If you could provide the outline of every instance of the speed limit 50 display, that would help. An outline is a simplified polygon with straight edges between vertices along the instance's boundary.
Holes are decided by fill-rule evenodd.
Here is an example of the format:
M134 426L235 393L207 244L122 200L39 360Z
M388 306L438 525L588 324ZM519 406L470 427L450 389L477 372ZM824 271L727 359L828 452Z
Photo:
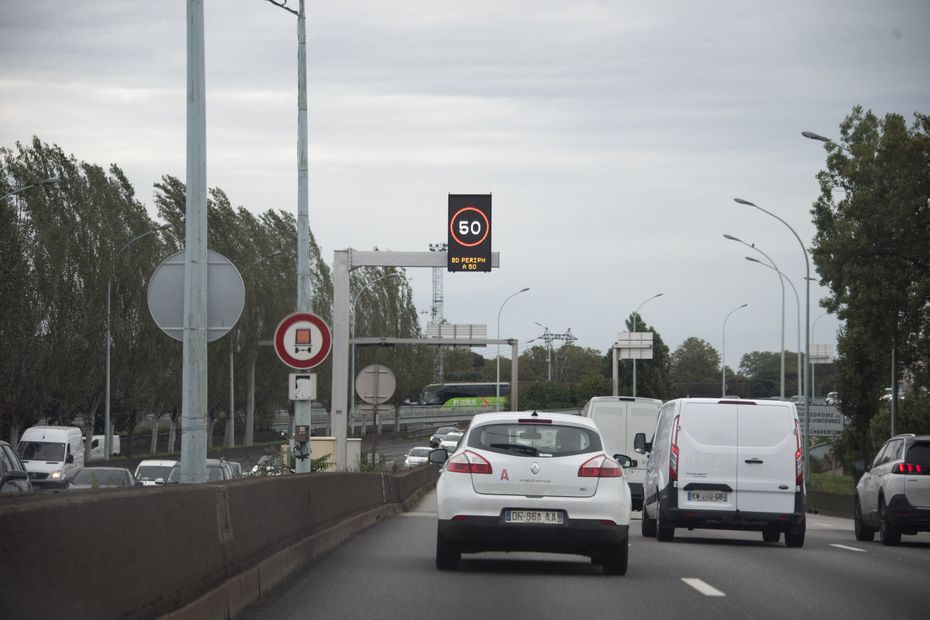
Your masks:
M450 195L448 209L448 271L482 271L489 272L491 268L491 195Z

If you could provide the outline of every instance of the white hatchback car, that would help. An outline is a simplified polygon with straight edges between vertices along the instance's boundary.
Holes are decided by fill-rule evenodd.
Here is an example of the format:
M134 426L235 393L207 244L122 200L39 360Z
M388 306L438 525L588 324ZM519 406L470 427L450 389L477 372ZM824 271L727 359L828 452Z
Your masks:
M417 467L428 462L428 458L431 448L427 447L414 447L409 450L405 457L404 463L404 467L409 469L410 468Z
M855 535L858 541L872 541L877 530L884 545L894 546L900 544L902 534L915 534L921 531L930 531L930 435L901 434L887 440L877 454L869 469L860 479L856 489L854 515Z
M458 447L452 455L441 449L430 452L430 462L446 464L437 484L438 514L436 564L439 569L456 570L462 554L489 551L532 551L585 555L602 564L605 574L626 574L628 559L628 544L631 501L630 490L621 465L607 455L595 423L576 415L535 412L476 414ZM622 454L620 460L628 463L630 459Z

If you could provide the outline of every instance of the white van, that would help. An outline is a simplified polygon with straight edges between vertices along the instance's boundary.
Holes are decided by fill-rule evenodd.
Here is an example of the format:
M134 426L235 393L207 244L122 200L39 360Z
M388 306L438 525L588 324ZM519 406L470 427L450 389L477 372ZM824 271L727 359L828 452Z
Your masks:
M788 547L803 547L806 524L801 435L795 404L786 401L694 398L672 400L663 405L652 441L648 443L644 434L635 436L636 451L648 455L641 533L666 541L673 540L675 528L704 528L761 531L764 542L777 542L783 532Z
M34 486L40 487L63 486L72 470L84 466L85 454L81 429L76 427L56 426L35 426L27 429L19 440L18 453L26 469L30 474Z
M625 396L599 396L591 398L582 410L581 415L592 419L598 428L605 446L605 451L615 459L617 455L634 456L634 438L637 433L650 434L654 431L662 402L656 399ZM643 502L643 486L646 470L646 459L633 459L631 467L623 468L631 491L633 510L641 510Z
M91 448L88 460L100 460L105 458L105 445L104 447L105 436L102 434L92 436ZM112 456L119 456L121 450L119 434L113 434L111 441L111 448Z

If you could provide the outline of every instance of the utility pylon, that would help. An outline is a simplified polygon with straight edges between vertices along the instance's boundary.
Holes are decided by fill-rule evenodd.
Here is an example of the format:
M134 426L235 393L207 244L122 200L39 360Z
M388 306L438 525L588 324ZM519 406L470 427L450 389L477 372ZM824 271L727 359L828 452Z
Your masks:
M444 322L443 309L444 298L443 289L443 267L433 267L432 272L432 302L430 315L432 324L440 324ZM440 346L437 353L436 380L442 382L443 372L443 350ZM447 252L447 243L430 243L428 249L432 252Z
M553 347L552 342L559 341L568 344L578 339L571 332L569 327L564 334L559 334L550 332L548 327L544 326L544 333L536 338L542 339L545 343L548 353L547 357L548 361L548 381L552 381L552 373Z

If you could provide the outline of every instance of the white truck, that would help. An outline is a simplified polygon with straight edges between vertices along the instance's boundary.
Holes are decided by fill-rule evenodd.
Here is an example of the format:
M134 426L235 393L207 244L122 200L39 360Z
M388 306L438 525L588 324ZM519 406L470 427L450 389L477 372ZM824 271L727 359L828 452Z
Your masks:
M64 486L72 470L83 467L85 462L85 453L81 429L76 427L58 426L36 426L27 429L19 440L18 453L26 469L30 474L34 487L47 487Z

